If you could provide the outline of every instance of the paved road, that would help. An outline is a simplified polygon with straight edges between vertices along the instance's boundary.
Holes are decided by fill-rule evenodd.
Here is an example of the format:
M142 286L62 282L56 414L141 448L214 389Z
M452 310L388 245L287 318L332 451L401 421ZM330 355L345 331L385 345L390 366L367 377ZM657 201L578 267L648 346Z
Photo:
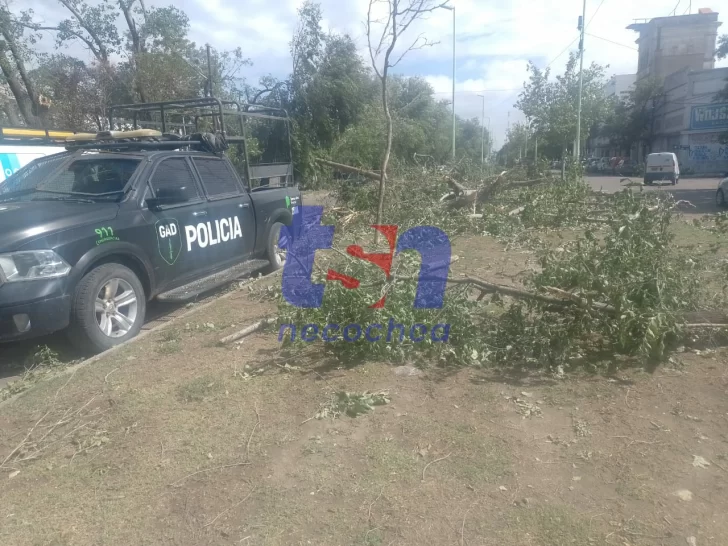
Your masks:
M688 178L680 180L678 184L674 186L670 184L664 185L643 186L644 191L651 192L670 191L677 200L685 200L690 202L696 207L681 207L681 211L685 213L701 214L718 212L720 210L715 203L715 196L719 180L715 178ZM621 177L603 176L588 176L587 180L593 189L612 193L619 191L624 187L620 184ZM633 177L632 181L641 182L641 177ZM639 187L633 187L632 191L639 191Z

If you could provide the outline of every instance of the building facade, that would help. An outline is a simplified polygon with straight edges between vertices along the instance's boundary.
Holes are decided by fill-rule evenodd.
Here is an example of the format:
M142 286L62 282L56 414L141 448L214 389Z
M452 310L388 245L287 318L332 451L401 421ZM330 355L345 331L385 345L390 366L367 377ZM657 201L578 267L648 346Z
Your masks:
M715 67L714 59L718 29L721 24L718 20L718 14L707 8L700 8L697 14L653 18L649 20L636 21L627 28L640 33L636 43L639 49L637 80L654 77L661 81L667 76L685 68L692 70L707 70Z
M685 68L666 77L664 84L664 99L659 106L655 118L652 152L668 151L677 153L682 170L688 173L711 175L721 175L728 172L728 145L720 143L720 135L728 131L728 101L718 102L714 100L716 94L728 85L728 67L708 70L692 70Z

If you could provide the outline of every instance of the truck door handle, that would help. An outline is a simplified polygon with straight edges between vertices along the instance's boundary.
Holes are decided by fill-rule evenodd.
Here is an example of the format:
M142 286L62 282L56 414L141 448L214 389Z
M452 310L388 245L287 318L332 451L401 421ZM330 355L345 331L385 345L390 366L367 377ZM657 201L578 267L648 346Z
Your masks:
M191 214L195 217L200 217L205 216L207 215L207 211L196 211Z
M239 203L239 208L249 208L249 203L241 203L240 205Z

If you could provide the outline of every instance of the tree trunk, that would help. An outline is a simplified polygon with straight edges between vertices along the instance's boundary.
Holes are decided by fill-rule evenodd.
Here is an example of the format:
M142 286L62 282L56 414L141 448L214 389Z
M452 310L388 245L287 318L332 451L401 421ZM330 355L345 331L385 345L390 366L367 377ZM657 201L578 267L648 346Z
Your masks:
M2 108L11 126L18 126L22 125L22 122L14 108L12 104L4 103Z
M40 127L39 119L33 114L31 102L17 78L10 61L7 56L5 46L7 45L3 42L0 46L0 68L15 99L21 116L27 125L31 127Z
M567 149L566 142L564 142L563 145L562 151L561 172L561 181L565 180L565 166Z
M382 79L382 94L383 106L387 122L387 142L381 168L379 186L379 197L376 221L378 225L382 225L384 195L386 187L387 173L387 169L390 157L393 137L393 124L388 102L387 81L387 76L388 68L385 63ZM375 245L378 241L378 230L375 233Z

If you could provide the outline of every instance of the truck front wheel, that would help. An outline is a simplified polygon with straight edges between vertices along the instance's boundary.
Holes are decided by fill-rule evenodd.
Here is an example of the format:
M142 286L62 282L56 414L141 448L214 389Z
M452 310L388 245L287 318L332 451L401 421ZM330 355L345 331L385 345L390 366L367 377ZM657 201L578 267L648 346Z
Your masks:
M113 263L102 265L93 269L83 277L77 286L72 308L71 324L69 328L69 336L74 345L83 350L96 353L104 351L122 343L136 336L143 326L146 309L146 300L143 286L134 272L125 266Z
M286 249L281 248L280 239L280 235L283 224L279 222L275 222L270 229L267 244L267 249L266 256L269 261L269 266L265 269L268 273L273 272L283 267L286 257Z

